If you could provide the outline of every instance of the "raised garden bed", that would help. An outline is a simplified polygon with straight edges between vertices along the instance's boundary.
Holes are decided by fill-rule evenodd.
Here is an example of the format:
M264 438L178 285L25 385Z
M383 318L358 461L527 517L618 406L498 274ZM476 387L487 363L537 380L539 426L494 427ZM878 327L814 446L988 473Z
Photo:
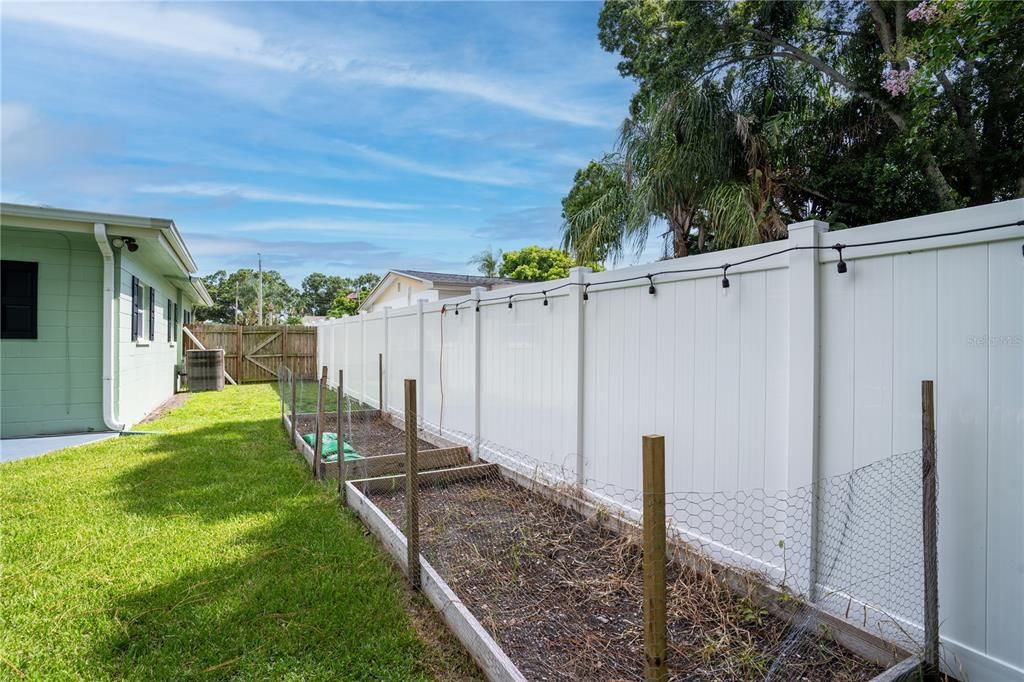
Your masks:
M351 419L343 418L343 430L346 440L364 457L368 457L405 452L405 432L391 424L386 418L381 418L378 411L372 410L364 413L353 411ZM316 433L316 414L298 414L297 418L298 434ZM323 420L323 432L337 432L337 413L325 413ZM443 444L425 440L421 437L419 441L419 449L431 449Z
M499 475L495 466L492 474L477 480L446 480L443 472L435 472L419 490L421 553L524 676L530 679L643 679L642 571L640 549L631 537L600 526L572 510ZM669 570L669 665L672 679L868 680L882 672L882 667L853 655L806 621L789 622L772 614L755 598L747 599L712 578L674 563ZM399 528L404 527L404 495L400 488L381 486L369 490L369 499Z

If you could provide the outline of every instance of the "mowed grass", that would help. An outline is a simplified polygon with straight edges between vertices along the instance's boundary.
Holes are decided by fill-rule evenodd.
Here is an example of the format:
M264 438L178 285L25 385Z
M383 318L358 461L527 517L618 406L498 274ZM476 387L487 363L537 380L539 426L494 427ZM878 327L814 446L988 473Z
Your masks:
M43 680L82 679L182 680L186 679L367 680L429 679L439 653L420 641L405 611L401 578L327 486L314 483L282 435L277 394L271 386L246 386L193 395L185 405L143 428L162 434L131 436L0 466L0 678Z
M298 413L313 413L317 410L319 387L318 380L307 378L299 379L296 385L296 404ZM336 412L337 407L337 390L327 386L324 393L324 411L330 413ZM342 410L349 411L357 411L374 409L349 396L345 396ZM286 411L290 411L291 391L289 384L283 384L281 388L285 395ZM276 382L273 386L276 394L279 388Z

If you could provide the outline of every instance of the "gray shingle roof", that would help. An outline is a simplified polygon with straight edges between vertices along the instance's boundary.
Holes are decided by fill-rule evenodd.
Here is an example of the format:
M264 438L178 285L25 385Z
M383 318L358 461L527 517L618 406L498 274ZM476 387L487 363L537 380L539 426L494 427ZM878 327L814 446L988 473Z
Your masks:
M412 277L431 281L434 285L477 286L491 287L497 285L518 283L519 281L506 278L431 272L411 270L393 270L395 272L407 275Z

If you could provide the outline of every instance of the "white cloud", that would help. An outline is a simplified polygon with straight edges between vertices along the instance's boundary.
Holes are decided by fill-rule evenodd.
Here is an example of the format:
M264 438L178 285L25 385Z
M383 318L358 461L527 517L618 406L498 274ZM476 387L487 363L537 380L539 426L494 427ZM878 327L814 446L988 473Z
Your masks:
M94 50L123 50L123 43L199 57L226 60L337 83L354 83L386 88L409 89L467 97L548 120L588 127L613 127L617 122L608 110L580 104L555 83L522 82L510 73L478 74L458 70L420 68L420 56L397 56L385 37L362 33L357 59L338 52L352 47L339 47L339 42L323 43L289 39L288 45L302 44L302 49L277 46L259 30L233 22L220 15L194 7L143 3L3 3L4 22L25 22L96 34L105 39L89 42ZM233 84L258 91L266 86L260 79L234 79Z
M38 23L99 34L117 40L201 56L245 62L268 68L291 71L299 68L305 60L297 53L275 50L268 46L261 33L255 30L229 22L213 14L177 6L143 3L138 4L48 3L13 2L3 4L4 22L15 21Z
M4 146L29 130L35 122L35 116L30 106L19 103L2 102L0 106L0 137Z
M355 199L345 197L318 195L303 193L281 192L242 185L205 182L193 182L167 185L141 185L134 190L141 193L178 195L217 198L232 198L252 201L302 204L367 209L392 210L409 210L423 208L419 205L402 203Z
M465 232L440 225L421 222L401 222L309 217L311 218L290 218L238 223L229 228L232 232L275 232L280 233L303 232L320 232L349 234L378 237L400 237L407 240L423 239L430 240L441 238L457 238L466 236Z
M590 108L572 104L544 89L514 83L508 78L481 77L467 72L432 70L420 70L412 67L393 64L368 64L352 65L345 63L339 64L341 76L350 80L382 86L420 90L467 96L526 113L539 118L590 127L605 127L617 125L617 120Z
M528 184L537 180L534 176L521 170L498 164L464 170L457 170L426 163L362 145L340 141L335 141L339 147L366 159L382 165L417 174L462 182L485 184L500 186L514 186Z

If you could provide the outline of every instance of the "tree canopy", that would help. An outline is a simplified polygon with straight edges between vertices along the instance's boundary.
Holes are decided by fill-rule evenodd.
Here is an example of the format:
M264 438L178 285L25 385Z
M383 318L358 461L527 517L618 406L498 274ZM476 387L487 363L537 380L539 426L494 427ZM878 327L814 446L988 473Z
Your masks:
M974 0L877 1L813 0L799 3L771 0L680 2L665 0L607 1L598 21L600 45L620 56L619 72L638 83L616 150L577 173L575 184L563 201L564 243L579 256L615 252L636 243L655 222L665 221L674 255L780 237L786 222L816 217L840 226L882 221L961 206L987 203L1024 194L1024 57L1024 3Z
M258 272L250 268L243 268L229 274L222 269L201 278L213 301L213 306L198 306L195 312L197 320L221 323L255 325L259 319L258 300ZM264 324L280 323L293 314L299 299L299 292L294 288L275 270L263 270L263 283Z
M302 315L335 316L354 313L359 303L380 279L376 274L368 273L352 278L314 272L304 278L299 290L289 285L277 271L266 269L263 273L264 301L264 324L297 323ZM248 267L229 274L222 269L202 278L214 302L213 306L196 308L196 320L234 324L255 325L258 320L258 272ZM353 291L361 297L354 301L346 298Z
M319 316L325 316L340 292L345 289L349 280L340 276L315 272L306 276L301 283L300 306L303 312L308 315Z
M504 252L498 271L499 276L524 281L545 281L568 277L569 269L579 264L568 252L555 248L547 248L533 245L517 250ZM582 265L588 265L596 271L604 270L599 264L591 262Z
M472 257L467 263L471 265L476 265L479 273L484 276L491 277L497 277L499 267L503 254L502 250L498 249L496 252L489 247Z

